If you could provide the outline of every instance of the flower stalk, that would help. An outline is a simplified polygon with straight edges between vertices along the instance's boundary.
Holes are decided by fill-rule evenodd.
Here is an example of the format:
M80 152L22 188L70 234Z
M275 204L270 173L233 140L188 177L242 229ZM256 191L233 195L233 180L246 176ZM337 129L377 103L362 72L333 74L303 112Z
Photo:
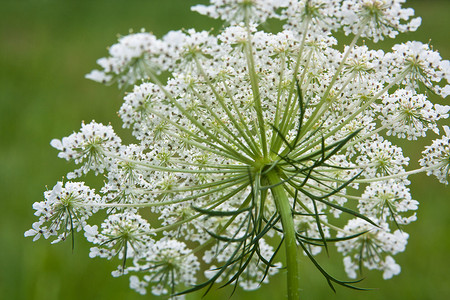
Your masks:
M292 209L281 179L276 169L269 171L265 176L267 177L267 181L271 187L270 189L273 195L275 204L278 212L281 218L286 256L287 280L287 284L288 300L295 300L300 299L300 276L299 271L298 248L296 240L296 233L292 215Z

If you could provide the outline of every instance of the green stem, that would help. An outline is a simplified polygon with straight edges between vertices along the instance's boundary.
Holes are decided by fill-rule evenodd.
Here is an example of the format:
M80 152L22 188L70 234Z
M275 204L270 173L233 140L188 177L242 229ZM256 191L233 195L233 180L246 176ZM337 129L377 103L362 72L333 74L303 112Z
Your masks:
M299 274L299 269L297 257L297 249L296 236L290 203L284 187L281 183L281 179L276 169L275 169L267 173L267 178L271 186L271 190L276 206L277 210L281 217L285 243L287 272L287 277L288 299L291 300L298 300L300 297Z

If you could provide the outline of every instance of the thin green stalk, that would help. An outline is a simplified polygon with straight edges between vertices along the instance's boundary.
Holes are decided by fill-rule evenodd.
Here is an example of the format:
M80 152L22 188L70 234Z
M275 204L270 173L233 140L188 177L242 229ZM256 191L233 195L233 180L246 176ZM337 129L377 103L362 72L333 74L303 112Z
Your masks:
M224 169L220 170L214 169L196 169L196 170L184 168L167 167L151 164L141 161L135 160L117 155L110 152L105 152L109 157L114 158L118 160L134 164L142 169L154 171L159 171L171 173L180 173L203 174L214 174L221 173L219 174L232 173L243 173L244 170L241 171L229 169L228 170Z
M329 137L335 134L350 122L355 119L357 115L358 115L364 111L377 100L387 91L396 84L405 78L408 73L409 67L407 67L399 74L395 78L390 84L385 87L375 95L369 99L362 106L359 102L354 104L354 106L348 109L348 114L342 116L334 123L340 124L327 133L323 135L316 135L316 139L315 142L311 141L307 147L301 149L295 153L291 153L291 158L296 159L300 159L300 156L321 143L322 137L325 141ZM351 113L350 117L347 115Z
M355 46L359 38L362 33L365 23L360 29L354 37L352 41L344 55L335 73L321 99L317 106L318 108L312 114L309 118L305 125L305 133L315 124L316 120L320 119L324 111L323 108L327 100L328 95L336 82L343 68L348 57Z
M436 169L439 168L436 166L432 166L428 167L425 167L408 171L391 175L384 176L371 178L361 179L356 179L351 182L355 183L364 183L379 182L388 180L392 179L396 179L407 178L408 176ZM320 181L327 182L339 182L344 183L348 181L348 180L338 178L324 177L319 177ZM294 181L296 180L291 180Z
M236 114L238 116L244 131L245 131L250 141L250 143L255 150L254 151L259 155L261 155L260 151L254 138L254 135L250 129L247 124L247 122L242 114L241 110L238 106L228 85L224 80L223 84L229 98L232 104Z
M281 57L281 61L280 65L281 65L280 69L280 73L278 85L277 100L276 110L275 115L274 124L278 124L279 123L280 115L281 101L281 97L283 89L282 87L283 83L285 69L286 63L286 57L285 53L282 53ZM272 135L272 139L273 141L273 137L276 135ZM273 142L270 143L273 144Z
M229 109L223 98L219 94L207 75L197 57L195 57L196 66L200 73L204 78L208 86L210 87L219 103L226 113L230 120L234 126L245 140L250 148L253 152L249 151L244 145L243 149L251 158L258 154L259 149L249 140L246 134ZM201 99L205 106L210 112L217 120L227 132L233 136L238 142L239 140L228 128L223 122L214 112L212 109L208 109L208 106L201 95L193 88L192 88L198 98Z
M159 80L155 74L151 73L150 72L149 76L152 81L157 84L159 88L163 91L173 105L178 108L183 115L188 118L190 122L214 141L221 145L229 153L234 156L236 160L240 160L246 163L251 163L252 161L247 157L238 152L230 146L226 144L226 143L222 141L215 135L206 128L194 117L187 112L177 101L173 96L164 86Z
M136 188L130 190L137 194L148 195L158 195L178 193L190 192L202 190L224 185L224 184L232 182L242 182L242 178L248 177L247 173L245 176L227 177L222 177L220 181L216 181L204 184L190 186L188 187L186 186L182 188L178 188L169 190L161 190Z
M245 50L244 52L247 60L247 65L248 67L251 84L257 117L258 125L260 133L260 139L263 156L266 157L268 152L267 149L266 133L262 111L261 97L259 89L258 77L255 68L255 64L253 55L251 35L250 24L247 15L245 18L245 23L247 31L247 40Z
M313 53L313 49L312 47L308 53L306 60L306 64L304 65L302 74L301 74L299 79L298 80L299 84L302 86L303 86L303 82L305 77L309 70L309 65L311 61L311 58Z
M104 208L109 207L117 208L121 207L122 208L129 207L133 208L156 207L160 207L160 206L176 204L188 201L193 200L199 199L200 197L209 195L214 193L218 191L221 191L227 187L233 186L246 180L241 180L234 183L230 184L225 187L222 187L202 193L180 199L175 200L158 202L146 203L96 203L88 202L83 205L90 207L100 207ZM248 182L244 182L244 183L230 193L218 199L223 199L229 195L234 195L234 192L243 190L248 184Z
M220 134L232 143L238 148L242 151L246 153L249 157L254 158L255 154L242 142L238 136L232 132L220 117L214 112L212 108L207 102L197 91L193 86L191 89L194 94L202 103L205 108L213 117L216 122L220 125L223 130ZM230 120L234 121L234 119L231 119L229 114ZM235 125L235 128L239 128L239 127ZM245 139L245 135L241 135ZM217 99L220 99L217 94ZM222 103L222 101L219 100L220 103Z
M402 173L395 174L391 175L365 179L358 179L353 182L360 183L366 183L382 181L382 180L397 179L405 177L405 178L410 175L416 174L436 169L436 166L432 166L428 167L425 167L418 169L413 170Z
M285 108L280 125L276 124L279 128L284 135L285 133L283 130L288 126L285 124L290 124L290 120L291 112L295 110L295 108L290 109L293 96L296 95L295 90L296 92L297 75L299 71L302 56L307 34L309 27L309 20L308 18L304 26L304 31L302 41L301 41L297 57L296 58L296 62L288 95L286 105L285 103ZM271 151L277 153L283 143L283 141L279 138L274 140Z

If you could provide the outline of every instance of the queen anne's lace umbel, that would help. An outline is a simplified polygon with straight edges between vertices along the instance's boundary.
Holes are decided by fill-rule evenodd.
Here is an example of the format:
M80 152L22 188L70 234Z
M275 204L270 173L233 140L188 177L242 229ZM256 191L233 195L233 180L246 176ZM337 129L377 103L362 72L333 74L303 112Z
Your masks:
M225 21L226 26L215 36L211 32L190 30L172 31L160 39L149 33L141 32L121 37L118 43L109 48L109 57L98 60L101 69L87 75L89 79L122 87L132 86L119 110L124 127L132 130L137 143L124 146L111 127L96 123L82 124L81 131L51 143L61 157L79 166L67 174L70 181L92 171L105 177L104 184L97 193L82 182L58 182L52 190L45 192L45 200L32 205L39 219L25 234L36 239L55 237L58 242L83 229L87 240L94 244L89 256L122 260L113 276L130 275L130 287L143 295L149 290L156 295L167 294L175 297L220 282L225 285L235 283L247 290L256 289L283 266L287 268L289 299L298 299L300 287L297 254L302 252L317 265L315 255L335 244L344 257L345 270L352 279L358 276L362 268L382 270L385 280L401 272L393 256L405 250L408 237L404 226L415 220L419 202L410 195L409 175L424 172L447 184L450 170L449 127L443 126L444 134L424 150L419 169L409 168L410 160L390 137L412 140L441 132L440 122L448 118L450 107L431 103L430 92L447 97L450 65L428 46L417 41L396 45L388 52L368 49L359 37L376 41L418 28L421 19L413 17L413 9L402 8L403 0L332 0L211 0L211 5L195 5L192 10ZM284 28L278 33L264 32L259 24L278 18ZM354 37L350 45L340 45L333 35L338 29ZM339 281L320 268L329 284L351 285L348 281ZM101 209L108 213L99 225L89 217ZM280 263L277 253L286 250L286 262Z

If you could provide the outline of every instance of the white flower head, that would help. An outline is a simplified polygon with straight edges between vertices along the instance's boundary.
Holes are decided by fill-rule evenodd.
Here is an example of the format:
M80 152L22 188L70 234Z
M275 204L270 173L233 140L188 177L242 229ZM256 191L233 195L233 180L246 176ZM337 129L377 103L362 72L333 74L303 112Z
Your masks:
M242 22L253 23L251 22L260 23L265 22L267 18L279 17L275 10L280 7L284 7L289 4L287 0L211 0L211 6L199 5L193 6L192 10L204 15L206 15L212 18L219 18L231 24L236 24Z
M373 269L384 270L383 278L388 279L400 272L400 267L395 262L391 256L404 251L409 235L399 230L397 230L391 234L386 226L379 228L373 226L361 219L351 219L343 229L350 234L359 234L359 236L353 239L336 242L337 250L344 255L344 263L347 274L350 278L357 278L356 270L363 271L359 268L363 266L370 270ZM340 232L338 236L343 237L346 235Z
M61 158L74 161L79 168L68 174L68 178L78 178L87 173L102 174L103 182L99 196L81 182L59 183L33 206L39 219L25 235L36 239L57 236L56 241L65 239L68 234L83 229L85 238L93 244L89 256L123 260L112 276L130 275L130 287L138 292L181 298L177 293L188 292L220 282L254 290L280 268L278 250L285 251L289 298L300 298L298 256L301 252L318 266L314 256L334 245L343 254L345 271L354 279L363 268L381 270L386 280L402 270L392 257L405 250L408 236L403 227L416 220L417 202L409 192L410 176L423 172L434 175L443 183L448 183L450 160L450 128L444 125L444 136L425 149L417 170L400 145L393 144L396 137L414 140L439 132L440 122L448 118L450 107L433 103L423 87L443 97L449 93L450 64L428 45L416 41L395 45L391 51L371 50L360 38L376 41L418 28L421 18L412 18L414 10L402 7L404 0L211 0L208 5L194 5L193 11L226 21L220 32L187 29L172 31L160 38L144 31L123 36L109 48L108 57L99 59L100 70L94 70L86 77L107 84L115 83L129 90L119 111L124 128L130 128L136 141L125 146L110 126L97 123L82 124L81 130L51 143ZM283 30L274 33L263 31L273 17ZM349 45L343 45L337 40L341 31L352 36ZM205 265L205 282L197 284L201 264ZM330 277L321 268L329 283L350 284ZM106 212L102 217L87 219L101 208Z
M394 93L385 98L381 107L381 115L382 123L387 129L387 135L393 135L402 138L406 138L410 140L415 140L420 137L424 137L429 129L433 130L435 133L439 133L436 123L439 119L448 118L448 112L450 106L433 105L425 95L417 94L411 90L399 89Z
M86 220L99 209L95 205L101 203L101 198L91 189L82 183L69 181L64 184L59 182L50 190L44 193L45 200L40 202L35 202L32 207L36 210L35 215L39 217L39 222L33 223L33 228L26 232L24 236L34 236L34 241L38 239L42 235L46 239L52 236L57 236L53 243L65 240L69 234L73 235L76 231L80 231L86 224Z
M399 76L403 79L401 83L410 89L417 89L422 84L443 97L447 96L447 91L449 87L448 83L450 70L450 64L448 60L443 60L437 51L430 49L430 45L415 41L411 41L393 46L393 52L386 56L388 65L390 65L391 73Z
M342 4L342 22L344 25L344 30L346 34L352 33L356 34L360 33L364 37L373 38L374 42L381 40L386 36L393 38L400 32L414 31L421 25L421 18L410 19L414 14L414 10L410 8L401 8L405 0L345 0Z
M164 52L166 47L164 43L156 38L152 33L140 32L120 37L118 43L113 45L109 48L110 57L101 58L97 62L103 69L103 71L94 70L86 78L107 83L118 82L119 86L134 84L138 80L148 77L149 71L159 72L165 69L164 60Z
M84 227L86 239L89 241L100 246L91 248L91 257L99 256L110 259L116 255L123 259L123 268L127 258L138 258L142 256L154 242L148 222L139 215L129 211L128 212L113 214L108 217L101 225L101 233L99 233L96 225L92 226L88 225Z
M448 179L450 176L450 130L448 126L443 127L445 135L442 136L442 138L434 140L431 145L427 146L423 152L422 151L423 157L419 161L420 165L424 167L428 168L427 175L433 175L437 177L441 183L448 184Z
M186 287L193 286L196 282L196 274L201 267L195 255L193 255L184 243L170 239L164 238L154 243L147 251L146 255L135 261L135 266L128 268L128 271L139 271L138 274L143 275L143 281L139 281L138 276L133 276L131 284L139 288L139 292L143 293L146 286L150 283L152 284L152 293L156 295L162 295L167 294L172 295L176 293L180 284Z
M68 173L68 178L71 179L75 178L87 173L92 170L96 173L102 173L104 170L110 163L109 153L117 152L121 145L121 140L114 132L111 125L107 126L93 122L86 124L82 123L81 132L74 133L68 137L63 138L62 140L54 139L51 141L51 145L56 149L61 151L58 156L67 160L72 160L77 164L82 164L82 167L72 172Z
M397 227L400 224L405 225L416 220L415 214L408 217L402 216L405 212L417 210L418 206L418 201L412 199L408 188L403 183L393 180L389 180L385 182L379 182L373 183L367 186L358 205L359 210L363 215L375 218L383 221L384 222L392 221Z

